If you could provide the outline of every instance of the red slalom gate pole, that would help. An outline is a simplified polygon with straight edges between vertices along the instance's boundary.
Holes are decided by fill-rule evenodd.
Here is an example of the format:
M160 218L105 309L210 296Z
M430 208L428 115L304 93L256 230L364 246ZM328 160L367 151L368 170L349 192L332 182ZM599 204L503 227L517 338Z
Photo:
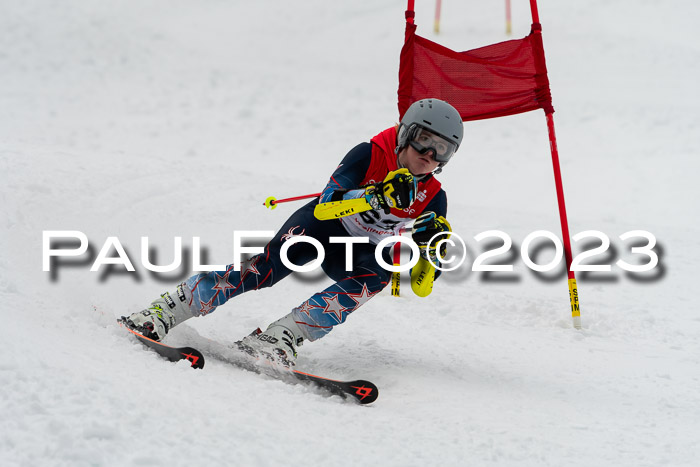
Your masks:
M434 23L434 31L436 34L440 32L440 27L441 5L441 0L436 0L435 18Z
M509 37L510 36L512 32L511 11L511 0L505 0L506 16L506 33Z
M572 256L571 244L563 189L556 138L554 127L553 114L549 112L546 116L555 181L559 210L566 265L568 277L569 294L573 324L576 329L581 329L580 307L575 272L571 270Z
M416 0L407 0L406 21L411 24L415 23L414 22L415 12L414 6Z
M539 23L539 18L536 0L530 0L530 2L532 18L533 23Z
M574 271L571 270L572 256L571 244L563 188L555 130L552 110L546 112L546 117L553 167L560 219L568 279L569 294L573 324L574 328L581 329L580 305L575 275ZM539 24L539 17L537 7L536 0L530 0L531 11L533 23ZM541 29L535 29L535 34L541 34Z

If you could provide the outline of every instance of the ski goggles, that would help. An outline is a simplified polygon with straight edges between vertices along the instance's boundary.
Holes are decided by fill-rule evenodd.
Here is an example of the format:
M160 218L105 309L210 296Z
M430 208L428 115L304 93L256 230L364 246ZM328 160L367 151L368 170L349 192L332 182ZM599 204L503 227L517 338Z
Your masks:
M436 161L442 163L448 162L457 149L457 144L437 135L426 129L418 126L412 138L410 138L409 145L423 156L432 150L432 158Z

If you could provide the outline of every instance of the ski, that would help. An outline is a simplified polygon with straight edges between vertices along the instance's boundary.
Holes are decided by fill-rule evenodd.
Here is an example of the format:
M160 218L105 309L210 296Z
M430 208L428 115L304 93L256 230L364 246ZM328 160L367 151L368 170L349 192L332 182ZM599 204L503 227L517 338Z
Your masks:
M274 378L289 384L304 384L341 397L345 399L352 399L363 405L374 402L377 398L379 392L377 386L367 380L340 381L331 379L278 365L264 358L256 358L237 348L224 345L207 339L208 354L223 362L254 373ZM137 340L166 359L173 362L188 360L193 368L200 369L204 367L204 355L199 351L191 347L172 347L146 337L130 327L122 320L118 319L119 324L137 338Z
M368 404L374 402L378 396L378 390L377 386L370 382L365 380L343 381L333 380L295 370L292 370L295 377L300 381L308 383L344 398L351 397L361 404Z
M206 339L207 354L223 362L251 372L277 379L289 384L301 384L316 388L331 394L339 396L344 399L351 399L363 405L374 402L378 397L379 392L376 385L366 380L340 381L305 372L277 364L263 357L255 357L237 347L225 345Z
M191 368L200 369L204 367L205 359L201 352L191 347L172 347L146 337L131 328L124 322L118 318L118 323L125 329L135 336L139 342L152 349L161 356L172 362L176 362L182 360L188 360L191 364Z

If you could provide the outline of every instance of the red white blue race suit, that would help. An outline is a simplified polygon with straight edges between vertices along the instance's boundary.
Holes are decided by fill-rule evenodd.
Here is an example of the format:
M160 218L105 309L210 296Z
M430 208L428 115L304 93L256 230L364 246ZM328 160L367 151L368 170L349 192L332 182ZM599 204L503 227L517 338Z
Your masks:
M338 219L320 221L313 216L314 208L319 202L364 197L364 186L382 182L389 172L397 169L396 142L396 128L392 127L375 136L370 143L361 143L347 154L330 178L320 197L304 206L294 213L266 246L263 253L253 257L241 264L240 271L234 271L234 265L229 265L226 270L198 274L189 278L184 284L191 311L196 315L206 315L230 299L244 292L272 286L292 272L280 260L280 250L283 243L293 236L304 235L315 238L323 245L325 253L322 269L335 283L310 297L292 311L295 320L307 339L312 341L324 336L336 325L343 323L349 315L389 284L391 273L378 264L374 256L375 245L384 238L399 234L400 230L425 211L433 211L439 216L445 216L447 206L446 195L433 175L427 175L418 182L415 202L405 210L392 209L387 215L382 211L369 211ZM288 260L297 265L303 265L318 258L316 248L308 243L300 242L290 247L287 252ZM346 271L344 243L329 243L329 237L369 237L370 243L354 244L352 270ZM388 247L382 252L385 263L392 264Z

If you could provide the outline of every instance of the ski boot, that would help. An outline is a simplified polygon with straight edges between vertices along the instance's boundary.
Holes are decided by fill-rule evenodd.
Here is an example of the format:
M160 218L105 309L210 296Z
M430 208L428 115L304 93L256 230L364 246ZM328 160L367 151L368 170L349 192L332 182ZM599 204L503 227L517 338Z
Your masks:
M257 358L263 358L287 368L294 367L297 356L296 348L302 345L304 338L297 324L293 318L291 313L284 317L270 324L264 333L258 328L240 341L235 343L239 350Z
M181 284L177 287L176 298L174 298L167 292L161 295L158 299L154 300L147 309L134 313L127 317L122 317L122 322L127 326L148 338L157 341L161 341L173 327L194 316L186 302L186 298L184 290L184 285Z

